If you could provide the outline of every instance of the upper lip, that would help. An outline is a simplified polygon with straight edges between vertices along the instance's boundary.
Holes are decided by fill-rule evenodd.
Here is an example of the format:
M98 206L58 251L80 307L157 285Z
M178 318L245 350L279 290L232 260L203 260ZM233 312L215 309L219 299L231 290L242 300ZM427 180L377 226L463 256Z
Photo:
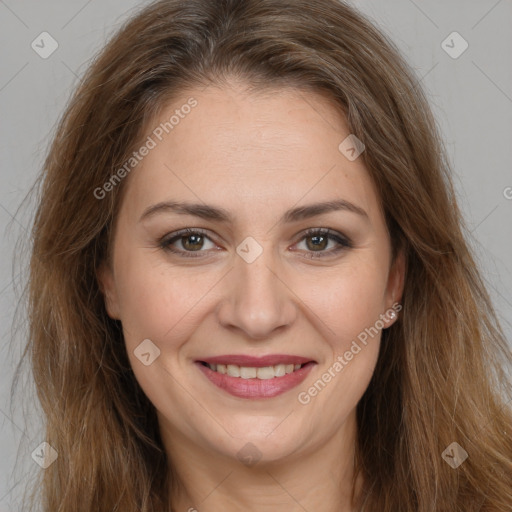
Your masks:
M205 358L198 361L210 364L216 364L233 365L247 367L263 367L274 366L280 364L303 364L314 361L308 358L292 355L277 354L258 357L243 355L223 355Z

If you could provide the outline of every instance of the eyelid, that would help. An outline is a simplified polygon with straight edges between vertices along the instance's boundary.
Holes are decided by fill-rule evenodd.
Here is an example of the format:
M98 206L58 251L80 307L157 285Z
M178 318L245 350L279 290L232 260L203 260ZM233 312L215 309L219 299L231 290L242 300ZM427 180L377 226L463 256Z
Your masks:
M300 241L307 236L311 236L315 234L320 234L324 236L328 236L333 239L337 240L340 243L349 247L353 247L352 242L349 237L337 231L333 230L329 228L309 228L298 235L300 236L299 241Z

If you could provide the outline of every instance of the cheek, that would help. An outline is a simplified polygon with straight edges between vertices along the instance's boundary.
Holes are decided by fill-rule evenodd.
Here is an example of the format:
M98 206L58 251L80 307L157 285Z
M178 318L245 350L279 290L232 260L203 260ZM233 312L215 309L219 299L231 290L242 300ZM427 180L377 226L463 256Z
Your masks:
M132 350L143 340L149 338L159 345L172 343L175 349L185 342L191 331L197 324L206 296L211 293L220 276L213 272L195 272L175 266L163 264L154 265L154 258L142 253L136 257L126 258L119 262L118 289L122 321L127 347Z
M378 357L382 329L376 328L376 324L382 312L384 280L373 264L365 264L360 260L356 264L337 269L336 273L316 281L317 286L309 288L315 291L308 296L312 300L306 304L321 317L316 325L326 325L329 329L322 328L329 346L329 351L314 378L298 390L297 400L312 417L317 416L322 418L322 429L329 431L336 432L354 409L366 390L373 374Z
M356 395L363 392L373 372L378 356L383 323L379 316L384 313L384 309L385 271L373 261L364 262L360 258L356 264L340 268L328 275L316 280L314 286L301 288L302 296L307 297L306 304L318 317L318 324L329 344L331 354L324 362L325 369L330 371L330 375L333 381L350 380L343 385L345 393L352 389Z
M137 257L125 258L119 263L118 285L123 332L129 359L137 380L145 393L158 410L168 410L170 403L183 403L183 388L175 377L178 371L180 348L188 341L197 326L202 304L201 299L215 283L207 275L194 277L181 268L154 264L154 260L145 253ZM151 361L147 366L139 356L149 352ZM144 340L150 340L160 351L159 353L149 344ZM194 414L193 407L184 416ZM142 346L150 348L142 350Z
M374 326L380 314L384 313L385 277L385 270L380 268L377 262L363 260L359 258L349 264L317 274L310 279L301 278L297 283L298 294L304 302L328 328L329 337L332 346L338 350L344 349L344 345L354 339L367 328Z

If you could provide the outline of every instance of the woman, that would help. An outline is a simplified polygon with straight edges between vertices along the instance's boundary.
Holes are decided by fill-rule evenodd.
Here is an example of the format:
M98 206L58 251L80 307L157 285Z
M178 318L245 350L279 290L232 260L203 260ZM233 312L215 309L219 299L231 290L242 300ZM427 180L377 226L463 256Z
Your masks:
M503 365L512 363L505 339L463 235L463 226L439 136L421 88L391 42L351 8L337 1L235 0L163 0L147 6L118 32L91 66L63 116L45 165L30 269L30 352L35 380L47 423L46 440L55 455L42 474L41 500L45 511L277 510L354 511L510 511L512 503L511 391Z

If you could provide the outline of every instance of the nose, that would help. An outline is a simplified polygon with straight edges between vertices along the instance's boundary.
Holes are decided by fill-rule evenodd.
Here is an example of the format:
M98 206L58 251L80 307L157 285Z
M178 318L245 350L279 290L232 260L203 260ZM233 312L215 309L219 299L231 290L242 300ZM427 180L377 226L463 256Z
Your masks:
M277 257L273 258L273 251L267 247L257 259L249 263L237 255L235 261L233 270L226 277L228 284L225 288L225 297L218 309L218 320L223 327L233 330L238 330L244 333L245 337L255 340L261 340L270 338L278 331L283 330L292 325L297 314L297 309L294 299L294 295L287 282Z

